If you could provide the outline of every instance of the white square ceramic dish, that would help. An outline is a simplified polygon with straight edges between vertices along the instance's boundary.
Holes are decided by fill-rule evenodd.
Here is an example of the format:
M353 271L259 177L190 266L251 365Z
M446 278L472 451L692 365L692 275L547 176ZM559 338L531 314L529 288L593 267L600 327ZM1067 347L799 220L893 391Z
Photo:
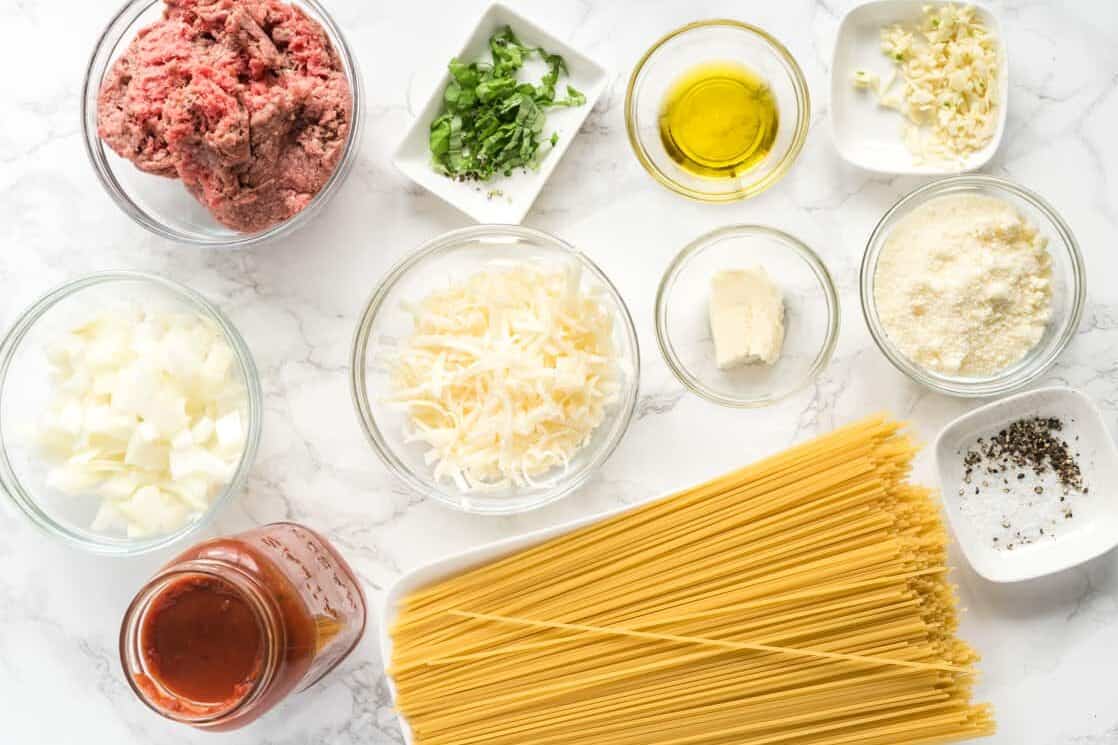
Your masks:
M565 91L567 83L584 94L587 102L580 107L548 109L541 149L549 147L545 140L554 132L558 134L557 144L543 158L538 169L515 173L488 183L458 182L434 171L431 166L428 142L430 123L439 113L445 88L450 78L448 71L444 74L393 156L393 164L406 176L480 223L520 224L608 83L608 73L602 65L546 32L541 27L500 3L493 3L485 12L463 46L453 55L447 54L444 64L454 57L467 62L488 57L488 40L495 31L507 25L525 45L539 47L563 57L569 75L560 79L558 90ZM536 81L545 68L540 60L528 60L521 72Z
M877 0L852 8L841 21L834 46L831 68L831 100L830 115L833 138L839 154L848 162L863 169L880 173L941 175L972 171L983 167L997 150L1004 134L1009 91L1008 62L1005 39L998 19L988 8L975 4L985 24L997 38L1001 47L999 99L1002 103L994 137L986 147L969 155L962 163L934 163L916 164L903 139L903 118L899 112L879 106L875 91L855 88L851 81L855 70L870 70L886 80L894 66L880 50L880 32L883 27L896 24L915 25L919 20L925 5L944 5L950 3L925 0Z
M415 590L444 578L543 542L551 538L571 532L582 527L634 509L648 502L644 502L601 513L489 544L435 561L404 574L387 589L380 611L378 628L380 652L390 692L395 702L396 692L393 678L387 671L392 656L392 640L388 632L397 615L397 606L401 598ZM403 734L405 745L413 745L414 740L408 723L404 717L398 714L398 720Z
M1008 397L969 412L950 423L937 438L935 454L949 524L967 560L978 574L991 581L1003 583L1027 580L1070 568L1096 557L1118 546L1118 499L1113 498L1118 482L1118 452L1100 411L1086 395L1068 388L1057 387L1034 390ZM1061 435L1080 455L1078 459L1089 493L1074 496L1073 519L1061 525L1055 537L1020 546L1011 551L996 547L984 534L980 521L965 513L960 489L964 487L964 453L978 438L997 432L1013 421L1034 416L1058 417L1065 423Z

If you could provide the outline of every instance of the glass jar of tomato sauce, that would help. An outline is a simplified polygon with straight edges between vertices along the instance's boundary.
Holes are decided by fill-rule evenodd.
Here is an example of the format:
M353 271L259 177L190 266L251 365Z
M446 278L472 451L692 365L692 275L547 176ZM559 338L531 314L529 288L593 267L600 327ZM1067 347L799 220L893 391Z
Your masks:
M312 686L351 652L363 634L366 617L365 598L352 570L328 542L312 530L293 523L276 523L243 533L198 544L171 561L139 592L124 616L119 646L124 672L134 691L148 706L169 719L216 731L240 728L267 712L288 694Z

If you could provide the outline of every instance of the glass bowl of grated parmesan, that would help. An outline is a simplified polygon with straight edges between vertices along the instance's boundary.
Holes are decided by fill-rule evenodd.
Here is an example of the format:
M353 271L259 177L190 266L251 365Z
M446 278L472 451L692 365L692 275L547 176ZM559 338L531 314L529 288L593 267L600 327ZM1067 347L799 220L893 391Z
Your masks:
M578 489L607 460L626 432L635 409L639 377L638 342L631 316L615 286L589 258L559 239L542 232L515 226L482 225L445 233L406 257L377 285L355 332L351 364L352 395L363 428L377 456L413 490L462 511L485 514L511 514L541 507Z
M945 178L912 191L886 212L870 236L861 266L860 287L864 317L875 342L891 364L914 381L940 393L963 397L997 397L1031 383L1047 371L1074 337L1082 317L1086 291L1085 267L1082 254L1070 227L1047 201L1028 189L1001 178L984 175L963 175Z

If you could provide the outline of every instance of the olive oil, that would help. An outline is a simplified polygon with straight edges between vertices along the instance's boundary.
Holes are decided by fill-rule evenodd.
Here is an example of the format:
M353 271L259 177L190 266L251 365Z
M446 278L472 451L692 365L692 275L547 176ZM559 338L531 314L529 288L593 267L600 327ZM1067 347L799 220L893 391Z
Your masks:
M683 75L672 85L664 99L659 122L662 142L670 157L683 169L695 175L713 178L732 178L747 172L763 161L773 147L778 130L778 112L775 97L767 82L747 67L729 60L701 64Z

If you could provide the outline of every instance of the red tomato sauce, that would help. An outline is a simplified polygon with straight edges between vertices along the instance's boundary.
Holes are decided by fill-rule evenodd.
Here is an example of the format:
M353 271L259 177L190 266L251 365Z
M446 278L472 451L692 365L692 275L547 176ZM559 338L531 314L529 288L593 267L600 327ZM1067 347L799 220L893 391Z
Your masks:
M189 575L171 583L153 600L140 632L145 668L160 686L175 697L208 706L231 708L241 701L261 674L263 666L263 631L260 618L236 587L221 579L204 575Z

